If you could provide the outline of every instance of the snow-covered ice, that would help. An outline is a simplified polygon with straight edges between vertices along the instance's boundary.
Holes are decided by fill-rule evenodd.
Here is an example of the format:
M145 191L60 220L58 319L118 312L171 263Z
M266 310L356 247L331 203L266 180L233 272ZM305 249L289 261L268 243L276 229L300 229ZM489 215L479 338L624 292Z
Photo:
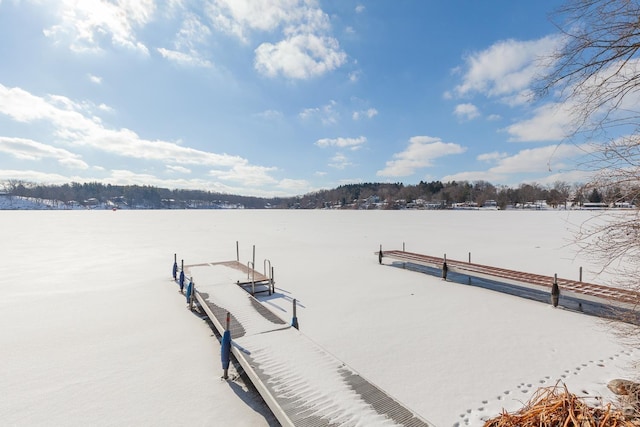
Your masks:
M576 254L570 230L585 221L593 212L457 211L243 211L2 211L2 252L0 300L0 357L2 369L0 419L6 425L269 425L276 422L257 398L238 383L220 381L219 345L206 323L186 309L186 302L170 279L174 252L188 264L236 259L235 242L240 241L240 261L250 261L255 243L258 270L267 257L275 268L276 295L260 299L284 320L291 320L291 299L297 298L301 333L437 426L481 425L483 418L519 408L538 387L564 381L575 394L612 398L605 385L611 378L635 376L631 366L639 353L616 342L607 324L595 318L487 290L456 284L415 272L378 264L377 249L401 249L403 242L410 251L465 260L471 251L474 262L528 272L577 279L579 266L584 266L584 281L602 283L592 272L599 270Z

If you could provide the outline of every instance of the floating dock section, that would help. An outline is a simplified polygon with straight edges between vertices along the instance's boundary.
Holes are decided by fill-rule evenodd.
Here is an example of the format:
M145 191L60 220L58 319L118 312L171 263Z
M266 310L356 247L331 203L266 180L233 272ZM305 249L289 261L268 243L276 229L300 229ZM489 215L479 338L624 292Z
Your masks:
M559 278L555 276L547 276L522 272L468 262L437 257L400 250L393 250L383 251L376 252L382 265L382 259L388 258L403 266L410 265L426 267L431 274L438 274L445 278L452 273L467 277L470 284L474 284L479 286L539 300L542 294L548 301L553 292L554 286L559 290L559 298L554 305L558 305L603 317L614 318L636 324L640 323L639 313L640 293L629 290ZM472 283L472 278L479 279L476 283Z
M284 426L396 426L419 427L432 425L323 349L263 305L246 290L247 277L255 278L257 273L236 261L220 263L209 263L187 266L182 269L191 277L194 296L222 335L226 329L227 313L230 313L229 330L232 342L231 351L278 420Z

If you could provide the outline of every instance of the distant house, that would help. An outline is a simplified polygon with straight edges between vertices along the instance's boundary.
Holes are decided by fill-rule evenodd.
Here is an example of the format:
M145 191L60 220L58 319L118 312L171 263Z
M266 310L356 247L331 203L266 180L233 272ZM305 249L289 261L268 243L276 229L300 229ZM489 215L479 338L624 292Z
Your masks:
M90 198L83 201L84 206L85 206L89 208L94 208L98 206L99 204L99 200L96 198Z

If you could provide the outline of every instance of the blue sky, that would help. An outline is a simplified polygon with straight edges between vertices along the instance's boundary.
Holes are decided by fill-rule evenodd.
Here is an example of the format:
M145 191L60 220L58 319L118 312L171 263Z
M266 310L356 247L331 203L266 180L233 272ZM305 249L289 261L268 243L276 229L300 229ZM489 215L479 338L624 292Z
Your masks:
M422 180L481 180L515 186L525 181L548 185L556 181L579 182L586 178L576 167L584 150L578 145L562 143L570 122L570 108L551 99L532 100L531 91L535 76L544 70L536 59L551 52L562 40L548 16L560 1L464 1L164 0L0 0L0 178L51 184L92 181L207 190L256 196L290 196L355 182L402 182L413 185Z

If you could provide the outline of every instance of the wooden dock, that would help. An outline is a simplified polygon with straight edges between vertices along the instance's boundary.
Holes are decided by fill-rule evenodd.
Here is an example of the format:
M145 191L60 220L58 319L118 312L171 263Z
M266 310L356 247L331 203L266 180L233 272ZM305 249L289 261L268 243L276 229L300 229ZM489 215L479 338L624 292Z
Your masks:
M232 340L231 351L278 420L284 426L389 426L430 427L430 423L360 375L354 370L327 352L259 302L242 285L247 277L259 277L245 266L235 261L219 263L209 263L187 266L183 269L193 280L196 298L220 333L224 333L227 312L231 313L230 329Z
M494 281L508 285L549 293L550 293L555 279L559 287L561 297L570 298L578 302L591 303L597 304L626 312L638 313L640 299L640 293L625 289L616 288L566 279L522 272L497 267L450 259L446 258L448 272ZM441 270L445 261L443 258L398 250L382 251L382 259L386 258L404 263L413 264ZM381 255L377 251L375 255Z

